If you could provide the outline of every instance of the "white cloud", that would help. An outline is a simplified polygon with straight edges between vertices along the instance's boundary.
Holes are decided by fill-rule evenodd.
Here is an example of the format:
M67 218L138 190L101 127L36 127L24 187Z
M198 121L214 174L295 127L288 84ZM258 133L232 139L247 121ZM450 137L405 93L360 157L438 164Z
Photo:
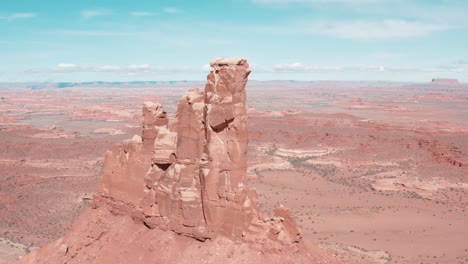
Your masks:
M111 65L95 66L83 66L75 64L67 63L61 63L56 65L53 69L50 70L53 72L117 72L122 70L122 67L118 66Z
M272 66L272 71L275 72L329 72L350 71L385 71L386 67L379 65L355 66L327 66L307 65L297 62L293 63L285 64L276 64Z
M455 63L461 65L466 65L464 64L468 65L468 60L460 59L455 62Z
M35 13L15 13L8 16L8 19L12 20L16 19L20 19L36 17L38 15Z
M358 40L380 40L406 38L414 38L428 35L432 33L449 30L455 28L446 24L425 22L417 22L401 19L387 19L385 20L298 20L286 22L282 24L270 25L253 25L249 27L243 27L228 25L211 25L211 27L216 27L225 31L240 32L249 32L255 34L263 34L282 35L285 37L295 35L303 36L310 35L320 35L343 39Z
M377 39L406 38L423 36L436 31L446 30L449 26L426 23L412 22L404 20L385 20L381 21L362 21L340 22L321 22L310 24L310 30L317 33L334 37L346 39L362 40Z
M89 72L109 72L126 74L130 74L134 75L142 73L166 73L189 72L206 72L206 69L203 67L176 67L158 66L147 64L133 64L124 66L114 65L104 65L92 66L80 65L68 63L60 63L51 69L45 70L33 69L25 71L28 73L39 73L43 72L66 73Z
M103 72L107 71L111 72L118 71L122 70L122 67L114 65L102 65L104 66L100 66L96 68L100 71L105 71Z
M355 71L365 71L367 72L384 71L387 69L385 66L379 65L355 66L315 66L305 65L301 63L295 62L297 63L283 64L277 64L272 66L273 72L332 72Z
M10 21L22 19L27 19L36 17L39 15L36 13L14 13L9 15L1 17L0 18L0 19L4 19Z
M112 31L92 30L59 30L55 31L51 31L48 33L61 34L67 35L82 36L94 36L99 37L118 36L144 36L150 34L156 34L156 32L146 31Z
M342 76L367 76L372 79L381 78L384 76L412 76L409 80L413 80L414 76L425 76L426 79L432 76L449 76L464 75L468 70L466 67L453 65L451 66L429 67L406 67L378 65L356 65L336 66L310 65L298 62L292 63L278 64L266 66L261 66L254 63L250 64L253 71L261 76L265 74L269 74L270 78L281 78L281 76L288 76L288 79L308 79L318 75L323 76L334 76L338 79ZM47 69L31 69L23 72L29 76L45 79L59 79L65 76L78 76L78 73L98 73L99 76L112 76L112 80L130 76L143 78L161 78L161 76L171 76L170 78L178 79L175 74L182 74L179 76L197 76L210 70L210 66L206 64L198 67L185 67L157 66L149 64L132 64L123 66L115 65L105 65L91 66L68 63L60 63L54 67Z
M459 65L447 65L439 67L439 68L444 70L448 72L452 72L456 73L465 72L466 70L463 65L464 65L464 63L456 63ZM467 62L465 64L468 64L468 60Z
M140 11L137 11L129 13L133 16L138 17L143 17L154 16L155 14L150 12Z
M82 10L81 13L81 17L84 19L89 19L94 17L103 16L109 15L111 13L110 10L106 9L92 9L88 10Z
M148 64L141 64L137 65L128 65L127 69L133 71L147 71L153 69L154 67Z
M371 53L370 56L373 59L386 60L400 57L401 55L399 53L393 52L374 52L376 53Z
M293 63L287 64L277 64L273 65L272 70L275 72L304 72L323 71L338 71L342 69L339 67L334 67L314 66L310 66L297 62Z
M425 72L429 73L434 72L465 72L467 69L460 67L435 67L431 68L417 67L396 67L380 65L364 65L342 66L319 66L307 65L297 62L293 63L285 64L277 64L273 65L270 69L266 69L265 72L275 72L279 73L284 72L292 73L333 72L389 72L412 73L420 73Z
M68 29L48 30L42 31L46 34L49 34L54 36L61 35L87 37L106 38L114 37L119 38L125 38L130 37L139 38L143 41L147 41L162 42L173 47L191 48L198 45L230 45L237 42L238 40L207 37L200 37L200 33L196 34L186 33L182 34L178 33L179 31L164 25L156 29L152 29L148 31L134 31L126 30L122 31L106 30L80 30ZM165 29L173 29L171 30L167 30Z
M455 67L453 68L447 69L447 71L451 72L462 73L460 72L465 72L466 70L465 68L459 67Z
M56 68L59 70L73 70L78 68L78 66L74 64L65 63L61 63L56 66Z
M202 70L205 71L210 71L211 70L211 66L209 64L205 64L202 66Z
M173 14L183 12L179 9L174 7L167 7L162 10L166 13Z

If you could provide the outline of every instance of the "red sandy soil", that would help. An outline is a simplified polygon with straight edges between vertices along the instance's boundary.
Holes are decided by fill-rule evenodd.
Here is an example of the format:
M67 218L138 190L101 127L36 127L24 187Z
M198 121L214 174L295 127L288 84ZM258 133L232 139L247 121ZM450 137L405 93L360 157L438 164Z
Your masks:
M249 175L251 184L259 191L262 210L269 212L279 203L291 208L307 240L333 252L347 263L464 263L468 261L468 211L468 86L451 87L424 85L407 85L403 87L383 83L285 82L249 82ZM190 83L168 87L163 84L152 87L78 87L59 89L32 90L19 87L1 90L0 113L0 263L14 259L28 251L58 239L70 229L75 217L85 209L96 189L98 179L101 174L104 154L115 143L139 133L141 122L141 104L145 101L159 102L172 112L179 97ZM210 241L214 245L226 242Z

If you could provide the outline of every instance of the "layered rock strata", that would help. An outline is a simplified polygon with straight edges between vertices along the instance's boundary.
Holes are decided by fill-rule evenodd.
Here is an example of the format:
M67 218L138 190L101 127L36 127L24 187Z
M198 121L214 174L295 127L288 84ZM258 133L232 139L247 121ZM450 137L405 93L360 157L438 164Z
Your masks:
M247 145L248 141L245 87L250 71L247 61L240 58L219 58L210 62L211 68L204 91L197 89L190 90L180 99L174 119L170 122L162 106L154 103L145 103L143 107L144 122L142 136L136 136L115 147L106 156L104 174L99 187L99 193L95 198L94 207L109 205L114 212L130 215L136 220L141 221L149 227L172 231L201 240L205 240L221 235L234 240L250 241L277 249L283 244L298 243L302 236L288 210L283 207L276 209L274 217L268 217L259 212L257 191L248 188L246 176L247 162Z

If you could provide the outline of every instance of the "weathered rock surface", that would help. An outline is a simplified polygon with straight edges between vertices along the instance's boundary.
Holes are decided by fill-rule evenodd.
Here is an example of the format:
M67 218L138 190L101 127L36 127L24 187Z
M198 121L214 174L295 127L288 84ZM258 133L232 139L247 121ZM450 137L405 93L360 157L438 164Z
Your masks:
M248 187L246 176L247 164L247 146L248 140L245 85L250 71L247 61L240 58L218 58L210 63L212 68L204 92L198 89L191 89L180 99L174 119L170 121L161 105L147 102L143 107L143 127L142 136L136 136L116 146L106 154L104 174L99 186L99 192L94 198L93 207L77 220L74 228L66 237L23 259L19 263L72 263L83 261L90 263L134 263L139 257L151 259L155 252L162 254L161 249L155 250L154 234L173 238L172 231L183 236L165 244L182 243L186 248L194 248L194 242L187 242L188 236L204 242L209 239L206 248L224 240L227 249L234 250L238 243L249 245L248 254L252 262L271 263L299 262L303 263L320 262L324 257L319 251L309 252L301 238L301 234L288 209L281 207L276 209L273 217L264 216L259 210L257 192ZM126 248L129 253L116 256L103 256L96 252L97 248L107 249ZM192 263L192 256L174 254L173 258L157 263ZM275 262L268 256L258 257L259 251L284 255ZM144 248L134 249L130 239ZM122 219L131 219L128 224Z

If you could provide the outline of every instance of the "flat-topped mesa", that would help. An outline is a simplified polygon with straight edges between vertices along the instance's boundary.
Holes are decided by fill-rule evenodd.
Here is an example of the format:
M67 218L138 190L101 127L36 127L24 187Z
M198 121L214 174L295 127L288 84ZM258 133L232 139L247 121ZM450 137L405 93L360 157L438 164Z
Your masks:
M457 79L441 78L434 78L433 80L432 78L431 84L436 85L443 85L452 86L456 86L460 85L460 83Z
M104 175L100 182L99 195L96 196L94 206L108 205L114 213L128 214L152 228L159 228L203 240L222 235L235 240L251 241L260 244L265 244L274 249L284 244L299 242L301 235L287 208L276 208L274 217L267 217L259 212L257 192L253 189L249 189L246 178L248 137L245 87L250 71L247 61L241 58L219 58L209 62L212 68L208 76L204 92L197 88L189 90L179 101L174 121L170 124L165 112L159 104L145 103L143 107L144 120L142 138L137 136L133 139L125 141L106 155Z

